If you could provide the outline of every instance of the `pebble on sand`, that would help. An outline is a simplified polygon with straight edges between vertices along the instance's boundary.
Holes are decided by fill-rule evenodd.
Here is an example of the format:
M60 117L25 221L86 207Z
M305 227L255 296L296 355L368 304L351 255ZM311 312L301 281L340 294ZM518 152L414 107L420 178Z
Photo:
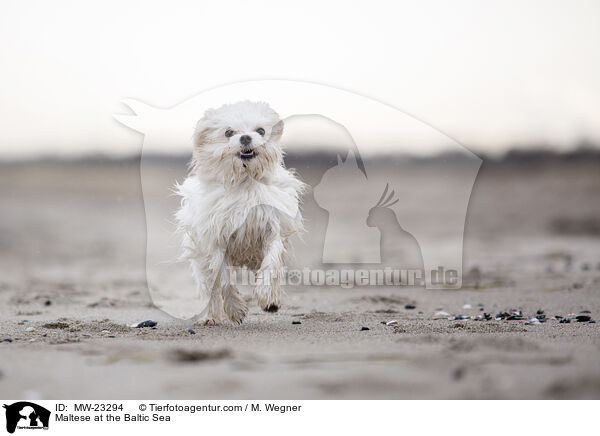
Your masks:
M496 320L523 320L524 318L521 310L512 309L512 310L499 313L495 315Z
M292 321L293 326L294 325L298 325L301 324L301 321Z
M366 331L370 330L370 328L365 326L362 326L360 330L361 331Z
M197 333L193 330L194 329L189 328L188 329L187 327L186 332L193 335Z
M151 320L147 320L139 323L133 324L129 327L135 328L139 328L154 327L158 324L156 321Z
M415 309L416 307L416 305L412 304L406 304L404 307L405 309L410 310Z
M587 322L591 320L591 316L589 315L577 315L576 318L577 322Z
M538 325L542 323L537 319L539 318L532 318L527 322L524 324L529 325Z

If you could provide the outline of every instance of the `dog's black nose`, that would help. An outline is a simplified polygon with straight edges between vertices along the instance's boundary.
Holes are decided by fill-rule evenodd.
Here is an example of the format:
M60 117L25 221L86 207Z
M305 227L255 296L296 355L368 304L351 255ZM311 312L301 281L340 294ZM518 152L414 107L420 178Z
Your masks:
M252 138L248 135L244 135L240 137L240 143L245 146L249 145L252 141Z

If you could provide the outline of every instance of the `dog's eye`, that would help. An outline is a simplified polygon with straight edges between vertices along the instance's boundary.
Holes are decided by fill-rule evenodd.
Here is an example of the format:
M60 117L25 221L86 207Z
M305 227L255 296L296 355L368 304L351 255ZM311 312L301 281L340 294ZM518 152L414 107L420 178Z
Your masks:
M228 129L225 133L225 137L226 137L230 138L229 137L233 136L234 132L232 130Z
M262 128L258 128L257 130L256 128L256 132L260 134L262 136L264 136L265 132L266 131Z

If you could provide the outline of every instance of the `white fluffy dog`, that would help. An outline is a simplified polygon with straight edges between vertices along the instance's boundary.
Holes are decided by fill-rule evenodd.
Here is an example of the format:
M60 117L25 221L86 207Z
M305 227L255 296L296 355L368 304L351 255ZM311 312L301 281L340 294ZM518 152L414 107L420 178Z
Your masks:
M292 172L284 167L280 141L283 130L283 123L276 112L265 103L243 101L207 111L196 125L190 175L176 190L182 198L181 207L176 214L176 220L183 237L183 256L189 263L200 294L210 302L199 320L207 324L213 324L227 318L235 323L241 323L248 312L246 303L232 282L228 267L246 267L257 274L257 283L254 293L261 308L268 312L276 312L280 306L280 280L290 247L290 237L302 230L302 220L299 209L299 200L305 186Z

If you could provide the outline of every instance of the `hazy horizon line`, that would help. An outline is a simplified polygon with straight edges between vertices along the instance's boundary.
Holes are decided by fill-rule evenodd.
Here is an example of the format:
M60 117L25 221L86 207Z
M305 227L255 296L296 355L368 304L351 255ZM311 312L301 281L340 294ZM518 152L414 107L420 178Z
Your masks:
M567 149L545 144L532 144L516 146L503 150L498 153L468 148L468 150L484 160L495 161L516 160L542 158L560 158L587 157L600 158L600 144L589 141L581 141ZM143 153L115 153L90 150L82 153L43 153L35 155L11 156L0 156L0 164L23 163L59 162L91 162L110 161L117 162L141 159ZM385 150L374 153L361 154L361 159L374 161L382 160L433 161L442 159L459 158L464 153L453 150L441 150L433 154L423 155L407 152L390 152ZM350 150L343 148L337 148L329 147L324 149L313 148L301 151L297 150L287 150L286 159L310 159L338 154L344 155ZM173 153L152 151L144 153L145 158L154 161L174 161L189 160L191 153L181 152Z

